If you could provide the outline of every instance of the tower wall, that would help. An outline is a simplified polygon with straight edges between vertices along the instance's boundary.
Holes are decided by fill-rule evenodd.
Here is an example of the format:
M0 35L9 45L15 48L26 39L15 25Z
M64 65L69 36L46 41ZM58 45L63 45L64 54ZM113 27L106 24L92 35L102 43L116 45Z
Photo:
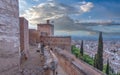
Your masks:
M0 0L0 71L3 71L13 66L18 64L19 60L18 59L20 43L19 38L19 13L18 0Z
M51 24L50 23L48 19L46 24L39 24L37 25L37 29L39 33L40 36L53 36L54 34L54 26Z
M26 55L28 55L29 45L29 35L28 22L24 17L20 17L19 19L21 20L19 20L20 26L20 51L23 52L21 51L25 52Z

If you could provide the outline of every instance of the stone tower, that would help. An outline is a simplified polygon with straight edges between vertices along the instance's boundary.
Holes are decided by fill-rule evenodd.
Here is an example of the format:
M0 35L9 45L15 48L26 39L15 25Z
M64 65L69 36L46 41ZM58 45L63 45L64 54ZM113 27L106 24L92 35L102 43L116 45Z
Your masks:
M19 53L19 34L20 36L19 31L19 13L18 0L0 0L0 72L6 70L11 67L17 65L19 61L18 57Z
M28 23L27 19L23 18L25 17L21 17L19 18L20 30L20 52L25 52L25 53L28 57L29 44L29 34Z
M39 24L37 25L37 29L39 33L40 36L53 36L54 34L54 27L51 23L50 25L50 21L48 19L46 24Z

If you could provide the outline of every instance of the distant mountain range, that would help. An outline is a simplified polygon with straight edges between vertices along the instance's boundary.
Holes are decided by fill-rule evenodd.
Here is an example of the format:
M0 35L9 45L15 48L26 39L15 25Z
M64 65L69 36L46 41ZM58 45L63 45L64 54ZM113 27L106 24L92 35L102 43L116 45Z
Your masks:
M108 26L113 25L120 25L120 23L119 22L109 21L105 22L107 21L103 22L105 21L101 21L97 22L79 22L75 24L86 25L110 25Z
M98 40L98 38L96 37L84 37L76 36L72 36L72 39L75 40ZM105 37L102 39L107 40L120 40L120 37Z

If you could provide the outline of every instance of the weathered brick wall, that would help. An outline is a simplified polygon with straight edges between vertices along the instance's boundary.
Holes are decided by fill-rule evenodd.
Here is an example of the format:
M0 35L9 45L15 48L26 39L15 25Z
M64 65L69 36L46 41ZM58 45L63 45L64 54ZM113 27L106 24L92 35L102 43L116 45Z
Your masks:
M28 56L29 44L29 35L28 22L24 17L20 17L20 22L19 20L20 24L20 48L21 52L23 49L24 51Z
M50 21L48 19L46 24L39 24L37 25L37 29L41 37L41 35L47 36L45 35L50 36L54 35L54 26L48 22ZM44 34L43 35L43 33L44 33Z
M0 41L1 47L0 45L0 50L7 51L11 51L9 52L16 51L14 52L18 51L19 43L19 20L18 15L19 17L18 4L18 0L0 0Z
M0 71L2 70L10 67L17 64L18 63L18 59L19 45L19 13L18 0L0 0Z
M40 37L40 40L45 42L44 43L44 44L49 45L54 48L54 47L58 47L64 50L68 50L66 51L71 52L71 37L69 36L43 36L45 37Z
M29 29L29 44L32 45L36 45L37 41L38 43L39 38L39 34L37 30L33 29Z
M69 75L106 75L104 74L100 71L89 65L81 60L80 60L76 58L74 57L76 56L74 56L68 52L64 50L58 49L57 48L54 52L58 58L59 62L59 63L62 67L68 74Z

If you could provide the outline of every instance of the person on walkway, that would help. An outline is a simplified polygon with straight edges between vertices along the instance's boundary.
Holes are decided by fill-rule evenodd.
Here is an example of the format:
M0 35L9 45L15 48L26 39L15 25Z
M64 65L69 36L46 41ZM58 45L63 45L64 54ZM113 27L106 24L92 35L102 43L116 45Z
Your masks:
M44 56L44 49L45 45L44 42L41 42L41 52Z
M37 52L41 52L39 53L42 54L41 51L41 45L42 44L38 43L38 48Z

